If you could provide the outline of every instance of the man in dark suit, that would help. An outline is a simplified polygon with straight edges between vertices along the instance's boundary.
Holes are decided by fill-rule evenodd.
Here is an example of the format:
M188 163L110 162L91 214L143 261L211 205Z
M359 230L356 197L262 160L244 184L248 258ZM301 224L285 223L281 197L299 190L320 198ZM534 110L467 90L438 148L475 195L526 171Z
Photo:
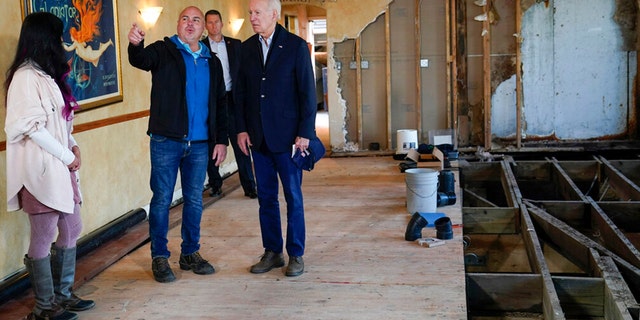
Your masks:
M251 147L258 187L259 215L264 253L260 261L249 269L253 273L263 273L275 268L284 266L283 241L278 197L279 177L287 204L287 216L286 249L289 259L285 276L298 276L304 272L305 226L302 187L302 171L291 159L293 148L304 152L308 148L310 139L316 137L315 128L316 104L314 78L310 53L306 41L288 31L277 23L282 7L279 0L250 0L249 7L250 20L255 34L242 43L242 60L238 82L233 88L238 94L237 122L238 144L247 156Z
M205 15L206 28L208 35L203 41L218 58L222 64L227 96L227 101L229 125L228 128L231 144L234 152L241 184L244 191L244 195L252 199L257 198L256 186L252 166L251 156L243 154L237 143L235 124L235 107L232 87L234 82L236 82L240 64L240 52L241 40L223 36L222 29L224 25L221 14L218 10L208 10ZM222 195L221 188L223 184L223 180L219 173L219 166L215 165L215 160L210 158L207 169L211 197Z

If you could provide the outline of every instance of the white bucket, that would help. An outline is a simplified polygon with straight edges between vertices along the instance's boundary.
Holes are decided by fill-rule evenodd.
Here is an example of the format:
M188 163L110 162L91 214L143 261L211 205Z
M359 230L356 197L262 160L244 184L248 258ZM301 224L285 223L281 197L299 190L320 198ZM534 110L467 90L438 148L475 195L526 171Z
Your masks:
M410 215L416 212L423 213L436 213L437 201L438 178L439 172L433 169L423 168L414 168L405 170L407 211Z
M396 154L406 154L411 149L417 149L418 147L417 130L409 129L402 129L397 131L397 149Z

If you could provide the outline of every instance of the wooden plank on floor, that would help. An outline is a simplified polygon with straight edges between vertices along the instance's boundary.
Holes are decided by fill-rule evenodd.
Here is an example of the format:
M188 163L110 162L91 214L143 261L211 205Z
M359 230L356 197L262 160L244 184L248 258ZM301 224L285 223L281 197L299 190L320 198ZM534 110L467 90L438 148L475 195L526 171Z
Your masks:
M640 252L633 244L599 206L595 201L589 197L588 199L591 209L590 211L591 215L591 226L598 234L601 243L607 248L621 257L633 265L640 268Z
M534 272L541 276L541 288L542 310L543 318L551 320L564 320L565 318L557 291L554 286L549 267L544 256L538 234L535 230L535 226L528 212L527 207L522 204L522 194L513 170L514 166L507 166L503 165L509 186L513 196L517 198L518 206L521 210L519 215L520 219L519 230L526 245L526 250L528 254L530 265Z
M613 260L609 257L600 255L596 250L592 249L591 254L593 258L593 263L599 267L596 271L596 275L601 277L604 281L604 290L603 314L606 319L622 319L629 320L633 319L632 313L635 312L637 320L637 311L640 306L636 301L630 289L621 275Z
M489 233L512 234L517 232L517 224L519 212L519 208L507 207L498 208L490 207L464 207L463 211L464 231L465 234L483 233Z
M472 273L467 276L469 284L467 289L469 294L475 298L469 301L469 308L473 310L488 310L504 312L518 312L541 313L542 299L542 289L540 275L532 274L508 274L504 273L500 274L488 273Z
M631 200L636 201L640 201L640 190L636 184L628 178L608 161L608 160L601 156L600 159L603 163L603 168L604 174L608 182L611 187L616 193L622 201L627 201Z
M573 277L567 277L557 276L553 278L553 283L562 305L562 308L567 318L581 318L590 319L596 317L602 317L604 312L604 292L603 279L599 278ZM612 319L621 319L619 318L609 318Z
M551 215L544 210L535 206L532 202L525 201L532 218L539 224L544 233L548 235L553 243L561 249L563 254L568 257L583 269L593 273L591 269L596 267L591 265L590 249L594 249L604 255L610 256L615 262L622 275L629 284L630 288L640 288L640 269L616 254L599 243L592 240Z

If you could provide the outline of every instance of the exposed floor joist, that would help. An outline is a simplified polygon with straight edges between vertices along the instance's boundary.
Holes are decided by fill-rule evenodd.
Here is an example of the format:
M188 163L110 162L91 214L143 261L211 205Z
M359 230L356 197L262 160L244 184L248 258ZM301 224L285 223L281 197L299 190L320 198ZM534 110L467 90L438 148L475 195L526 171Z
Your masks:
M465 251L470 319L638 319L640 288L640 252L638 248L640 229L640 203L635 200L638 188L640 160L612 160L598 156L582 160L563 161L552 157L537 161L518 161L508 156L505 161L471 163L461 170L461 186L464 194L463 211L464 234L467 244Z

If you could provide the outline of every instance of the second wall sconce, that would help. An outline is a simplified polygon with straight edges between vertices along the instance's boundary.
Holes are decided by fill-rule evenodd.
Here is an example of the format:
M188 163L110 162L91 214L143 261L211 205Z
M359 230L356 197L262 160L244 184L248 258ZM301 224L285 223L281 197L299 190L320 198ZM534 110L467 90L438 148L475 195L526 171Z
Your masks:
M240 18L236 18L238 19L233 19L230 21L230 25L232 32L234 36L237 35L237 34L241 28L244 22L244 19Z

